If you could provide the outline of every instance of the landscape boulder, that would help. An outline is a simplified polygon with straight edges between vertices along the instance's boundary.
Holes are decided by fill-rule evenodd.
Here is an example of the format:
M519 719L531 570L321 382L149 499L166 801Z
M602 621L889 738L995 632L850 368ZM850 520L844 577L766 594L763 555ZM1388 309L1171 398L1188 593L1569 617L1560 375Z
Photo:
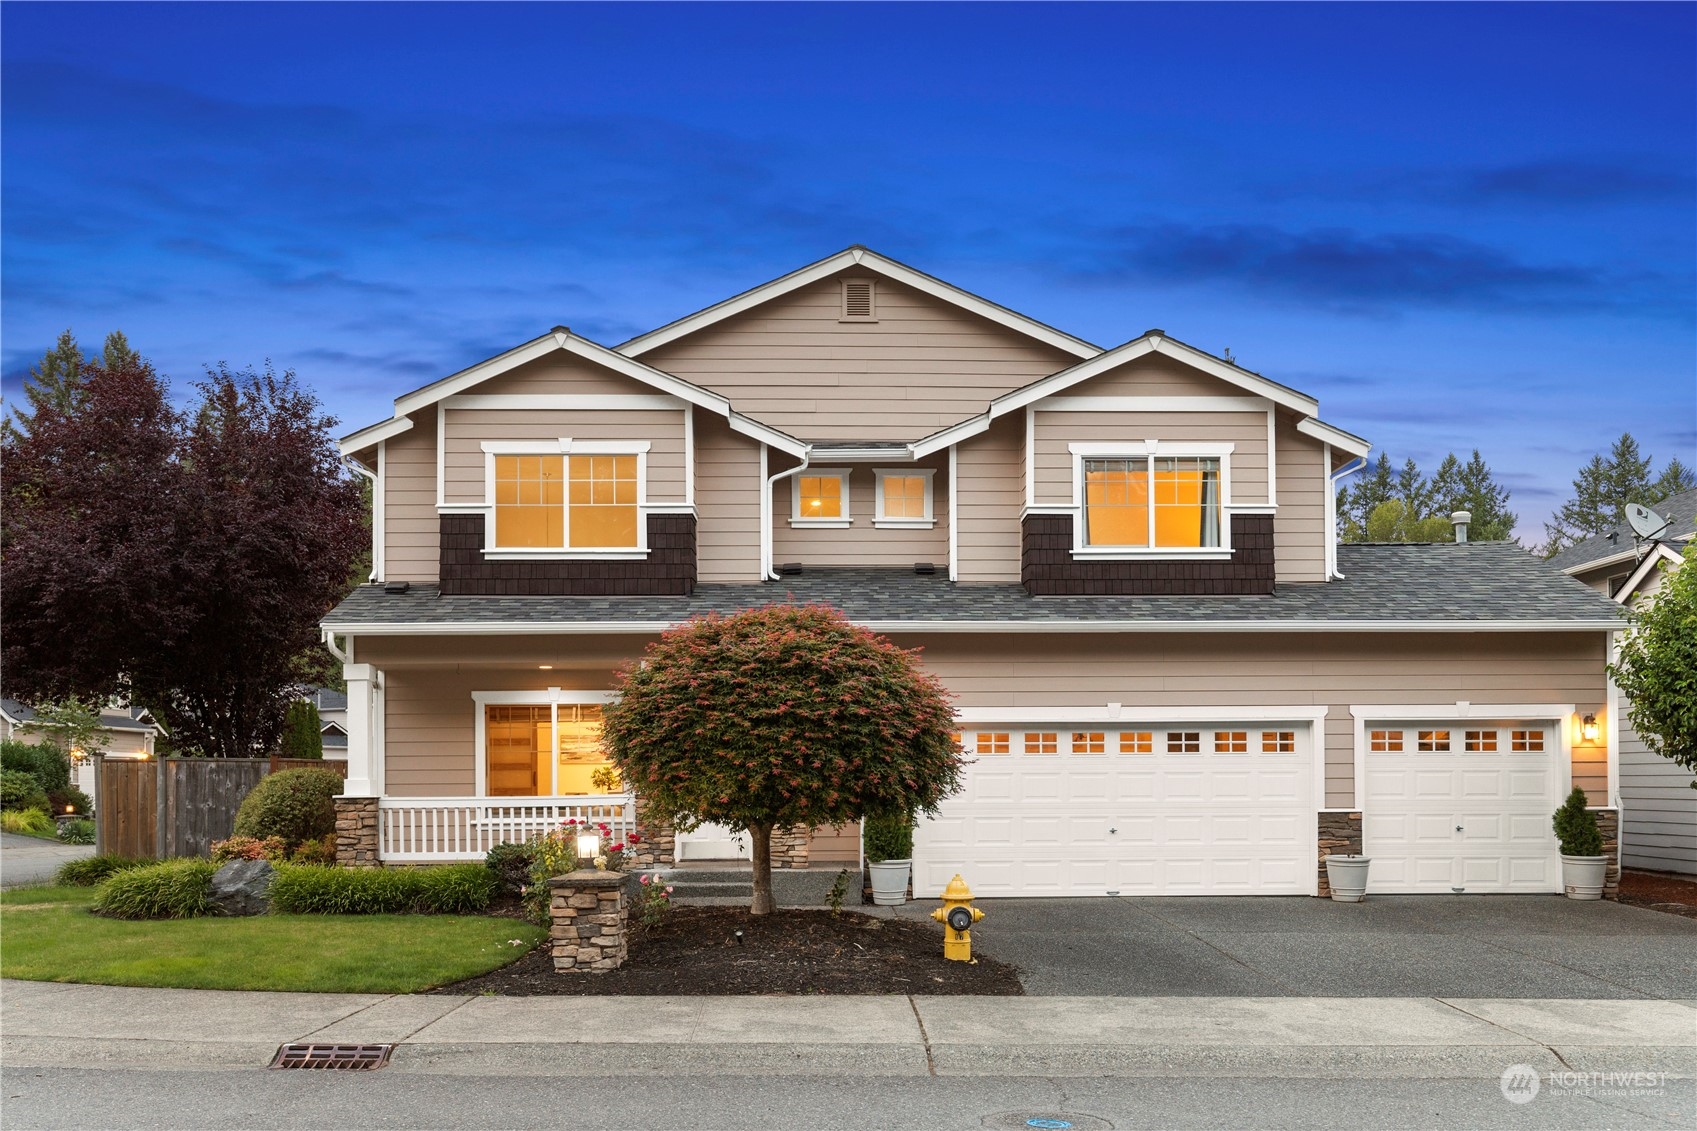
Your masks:
M244 916L264 914L269 908L269 890L276 870L268 860L232 860L224 865L214 874L211 882L210 899L216 914L226 916Z

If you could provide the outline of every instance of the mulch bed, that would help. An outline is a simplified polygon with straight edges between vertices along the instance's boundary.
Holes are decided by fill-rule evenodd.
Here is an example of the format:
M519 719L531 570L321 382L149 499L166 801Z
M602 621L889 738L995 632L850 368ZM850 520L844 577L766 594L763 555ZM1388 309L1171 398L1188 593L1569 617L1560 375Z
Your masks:
M1697 880L1668 873L1622 870L1618 902L1697 919Z
M848 912L783 910L755 919L743 908L682 906L674 909L666 923L652 930L633 926L626 966L614 972L587 975L555 973L546 943L505 968L438 989L436 993L524 996L555 995L930 994L1020 995L1024 992L1014 967L984 957L967 964L942 958L942 928L931 924L879 918Z

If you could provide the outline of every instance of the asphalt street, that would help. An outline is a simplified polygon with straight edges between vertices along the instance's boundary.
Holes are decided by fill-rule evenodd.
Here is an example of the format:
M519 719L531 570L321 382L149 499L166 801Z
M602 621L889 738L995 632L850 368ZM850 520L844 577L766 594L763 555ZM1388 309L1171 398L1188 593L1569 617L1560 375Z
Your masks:
M94 855L94 847L72 845L9 833L0 832L0 888L48 882L65 861Z

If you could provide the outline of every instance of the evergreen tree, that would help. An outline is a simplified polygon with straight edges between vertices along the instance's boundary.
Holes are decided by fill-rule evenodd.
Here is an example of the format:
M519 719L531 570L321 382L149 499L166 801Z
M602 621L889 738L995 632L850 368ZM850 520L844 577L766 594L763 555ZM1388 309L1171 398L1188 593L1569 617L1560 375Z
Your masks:
M104 344L101 364L107 369L120 369L140 363L141 359L130 347L122 331L114 330L108 336Z
M1510 539L1518 517L1508 509L1509 490L1496 483L1489 468L1483 460L1478 449L1474 449L1469 461L1455 472L1455 489L1448 497L1450 510L1467 510L1471 515L1469 539L1479 541L1505 541Z
M281 757L293 759L322 759L322 725L321 718L315 703L309 700L294 700L289 706L285 716L280 744Z
M1545 549L1550 555L1583 539L1605 533L1620 524L1625 505L1629 503L1652 505L1672 492L1661 490L1664 480L1670 485L1689 480L1692 473L1676 460L1672 461L1660 480L1651 481L1652 458L1642 453L1631 433L1624 433L1612 446L1608 456L1594 455L1573 481L1574 495L1561 506L1545 527L1547 539Z
M1652 505L1660 502L1673 495L1697 488L1697 475L1677 457L1673 457L1664 468L1661 474L1651 486Z
M1368 518L1379 505L1393 498L1395 491L1395 476L1388 455L1382 452L1371 472L1352 487L1347 485L1339 489L1337 504L1337 514L1342 527L1342 539L1348 542L1361 542L1369 540L1366 533Z
M83 383L81 374L83 356L71 330L67 329L59 336L55 347L47 352L37 367L32 370L24 389L29 409L14 405L11 418L0 424L6 437L15 438L29 433L36 415L46 408L61 414L70 414L77 408Z
M1433 497L1432 485L1425 479L1412 458L1408 458L1397 477L1395 497L1400 500L1411 515L1423 517L1431 513Z
M1343 542L1413 542L1452 541L1455 533L1450 514L1461 509L1471 513L1469 539L1476 541L1509 541L1518 517L1507 509L1509 491L1497 483L1477 448L1473 450L1470 460L1463 464L1454 453L1447 454L1430 480L1425 478L1413 459L1406 460L1400 471L1394 471L1388 456L1382 453L1371 474L1357 485L1340 489L1337 506Z

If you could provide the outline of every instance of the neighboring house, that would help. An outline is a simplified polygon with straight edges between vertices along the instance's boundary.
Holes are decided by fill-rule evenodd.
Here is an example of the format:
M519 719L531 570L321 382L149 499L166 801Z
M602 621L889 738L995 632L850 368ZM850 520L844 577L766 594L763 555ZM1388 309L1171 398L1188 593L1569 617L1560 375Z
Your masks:
M349 462L375 482L374 583L360 587L322 623L347 660L349 774L338 839L346 860L472 859L494 842L589 812L631 821L627 796L593 797L601 707L613 698L613 672L665 628L701 613L788 601L828 603L922 656L956 696L963 744L972 757L963 792L917 829L915 891L934 893L958 870L981 895L1321 893L1323 853L1366 848L1374 892L1557 892L1562 882L1550 815L1575 780L1607 799L1615 769L1606 726L1606 654L1618 609L1512 543L1338 546L1333 509L1337 481L1363 462L1369 443L1321 420L1313 398L1153 330L1108 351L857 247L610 349L561 328L396 399L395 415L342 441ZM797 830L783 838L777 864L839 866L859 859L858 831ZM676 838L681 858L734 852L725 830L709 828Z
M325 759L345 761L347 757L347 697L345 693L323 688L315 688L308 691L303 698L313 703L317 709L320 721L322 754Z
M1697 874L1697 791L1691 790L1692 773L1649 749L1621 713L1618 718L1619 800L1622 817L1622 863L1632 867ZM1554 555L1550 563L1626 607L1654 595L1670 570L1682 564L1684 547L1697 533L1697 489L1673 495L1652 508L1669 523L1665 532L1650 540L1639 539L1625 522L1605 534L1586 539Z
M153 756L156 738L165 732L144 708L106 707L100 713L101 728L107 740L103 753L112 758L145 759ZM0 698L0 739L35 743L52 739L50 735L20 729L36 717L33 708L12 699ZM92 796L94 792L94 770L92 760L78 759L74 766L76 786Z

